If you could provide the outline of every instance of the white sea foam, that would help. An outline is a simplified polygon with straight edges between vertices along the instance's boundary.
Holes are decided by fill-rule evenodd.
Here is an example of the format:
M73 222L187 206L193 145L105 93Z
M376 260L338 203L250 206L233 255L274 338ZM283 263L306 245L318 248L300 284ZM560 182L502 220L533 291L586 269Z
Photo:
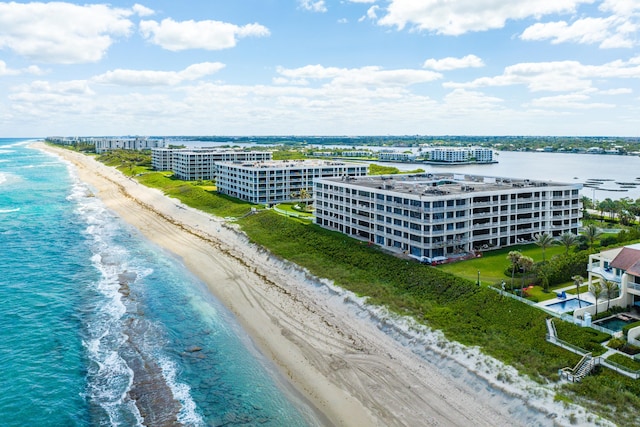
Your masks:
M7 184L12 184L21 181L22 179L20 176L9 172L0 172L0 185Z
M10 209L0 209L0 213L11 213L20 211L20 208L14 208Z
M143 419L135 403L129 396L133 382L134 374L120 352L127 340L124 330L124 319L127 309L120 291L119 275L127 266L128 255L125 248L113 243L113 237L117 231L113 223L113 217L96 198L87 197L88 188L78 180L75 174L71 173L73 184L67 199L76 204L75 212L87 224L84 233L91 251L91 262L100 276L90 284L99 296L95 299L87 310L86 329L87 337L83 343L89 359L93 362L89 369L88 395L91 400L105 411L111 425L142 425Z
M178 414L178 420L181 424L189 426L204 426L205 422L197 411L196 405L190 393L190 387L186 384L182 383L177 380L177 370L174 362L162 356L159 360L159 364L166 382L170 388L174 397L181 403L181 409Z
M20 141L10 144L4 145L4 147L21 147L29 145L35 142L40 141L36 139L33 139L29 140Z
M135 273L136 288L139 293L145 278L153 273L153 269L145 265L145 261L117 242L118 237L122 237L123 229L112 213L95 197L87 186L79 181L73 169L68 167L73 184L67 199L76 203L75 212L86 222L85 234L92 252L91 260L100 277L92 286L102 296L94 308L91 322L86 325L91 338L84 343L90 358L98 367L90 371L91 398L107 412L111 425L125 425L128 416L130 425L132 417L136 425L142 425L143 421L135 402L129 397L135 374L128 365L122 352L132 331L127 330L126 320L136 311L136 302L124 297L120 290L120 275L125 271ZM176 365L167 357L161 355L162 334L152 323L143 327L144 335L135 337L137 350L156 360L162 371L162 375L174 396L181 404L178 420L185 425L204 426L204 422L198 413L189 386L178 381Z

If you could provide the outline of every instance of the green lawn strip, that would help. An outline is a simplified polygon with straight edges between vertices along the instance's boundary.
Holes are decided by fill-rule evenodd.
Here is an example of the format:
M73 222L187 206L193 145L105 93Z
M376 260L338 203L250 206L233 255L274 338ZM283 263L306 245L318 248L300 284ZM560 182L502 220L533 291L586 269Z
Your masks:
M523 255L531 257L537 262L542 261L542 249L534 244L529 244L525 245L518 245L493 251L489 251L483 252L481 257L461 262L438 265L437 268L467 279L475 281L477 280L478 271L480 271L481 282L487 284L499 284L503 279L509 289L511 282L511 274L504 274L509 268L510 264L506 257L510 251L520 251ZM549 259L553 256L559 254L564 253L564 247L555 246L546 249L545 254L545 259ZM516 288L521 286L521 277L514 277L514 286Z
M140 183L153 188L157 188L163 191L166 195L177 199L189 206L220 217L239 217L248 213L253 205L206 189L194 182L185 181L173 179L171 175L165 172L147 172L136 177Z
M418 168L414 170L410 171L402 171L396 167L393 166L381 165L372 162L369 166L369 170L368 175L378 175L401 174L412 174L421 173L425 172L424 169Z
M296 205L300 207L303 205L295 203L281 203L275 206L275 207L290 214L294 216L301 217L307 219L313 219L313 214L305 211L301 209L295 209Z

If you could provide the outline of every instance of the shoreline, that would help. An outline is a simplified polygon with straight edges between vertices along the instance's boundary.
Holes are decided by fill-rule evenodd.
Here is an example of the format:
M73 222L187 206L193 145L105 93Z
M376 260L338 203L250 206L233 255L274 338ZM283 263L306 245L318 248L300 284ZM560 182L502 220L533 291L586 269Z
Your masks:
M232 312L258 348L280 371L285 379L325 417L328 424L343 426L394 425L525 425L518 414L511 415L508 407L502 407L481 396L481 392L457 383L401 346L372 323L356 316L347 309L318 297L318 292L309 286L309 277L300 269L251 244L241 232L221 219L184 206L180 202L165 196L158 190L148 188L83 154L38 143L34 147L57 155L73 164L80 180L92 187L105 205L138 230L148 239L179 257L189 269L205 283L212 294Z

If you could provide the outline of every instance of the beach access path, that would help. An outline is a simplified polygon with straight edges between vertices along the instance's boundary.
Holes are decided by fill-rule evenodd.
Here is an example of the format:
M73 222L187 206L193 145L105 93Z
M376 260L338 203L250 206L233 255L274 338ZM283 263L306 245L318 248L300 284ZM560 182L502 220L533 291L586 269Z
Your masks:
M221 302L233 312L261 352L273 362L290 384L316 408L328 426L517 426L523 423L509 415L507 409L485 399L482 392L477 392L439 371L380 331L373 322L358 318L345 307L341 308L323 301L308 283L309 278L295 265L289 266L271 255L265 250L249 242L245 235L221 219L187 207L156 190L144 186L87 155L37 142L34 147L56 154L73 165L80 180L87 184L108 208L139 230L146 238L179 257L189 269L201 279Z

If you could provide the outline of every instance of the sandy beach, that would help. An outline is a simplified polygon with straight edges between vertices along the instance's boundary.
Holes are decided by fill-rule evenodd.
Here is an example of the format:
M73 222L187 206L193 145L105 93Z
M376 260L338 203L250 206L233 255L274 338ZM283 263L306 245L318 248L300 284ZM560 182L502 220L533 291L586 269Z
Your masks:
M303 270L270 255L267 251L250 243L234 225L183 205L156 190L148 188L87 156L36 142L36 148L52 152L72 163L78 175L106 205L150 240L179 257L189 269L201 279L218 299L235 314L260 351L275 364L292 386L322 414L327 425L346 426L383 426L468 425L505 426L524 425L522 419L511 415L508 406L502 406L460 381L456 381L396 342L372 323L355 315L346 308L318 297L317 289L308 284L312 279Z

